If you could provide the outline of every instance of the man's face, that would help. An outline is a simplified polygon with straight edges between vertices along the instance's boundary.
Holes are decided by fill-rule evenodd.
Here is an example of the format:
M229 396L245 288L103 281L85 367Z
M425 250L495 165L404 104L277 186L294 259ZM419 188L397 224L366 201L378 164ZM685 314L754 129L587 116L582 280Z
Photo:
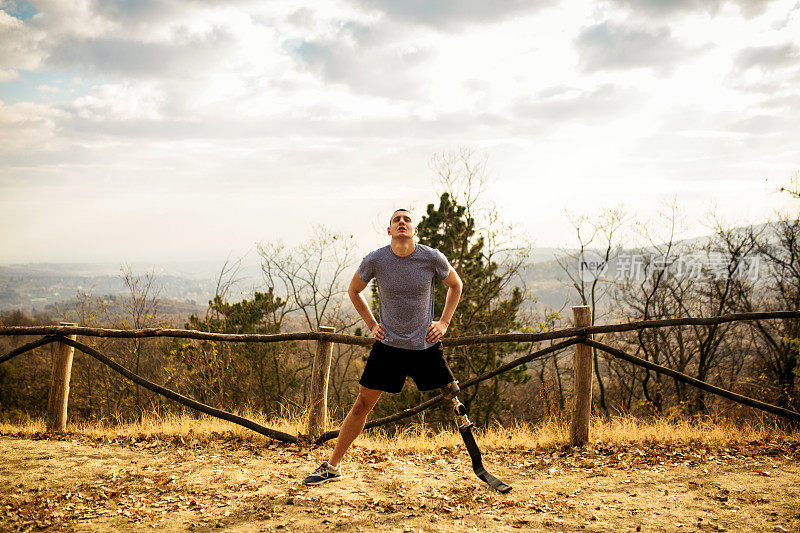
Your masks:
M408 211L399 210L394 212L390 220L390 224L388 228L388 234L394 237L412 237L417 234L417 229L412 216Z

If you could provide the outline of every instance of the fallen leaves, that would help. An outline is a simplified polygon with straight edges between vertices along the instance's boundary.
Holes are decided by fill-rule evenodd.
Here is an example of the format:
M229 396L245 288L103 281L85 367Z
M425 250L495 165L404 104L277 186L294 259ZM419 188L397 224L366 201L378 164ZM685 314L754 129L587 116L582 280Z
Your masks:
M483 457L490 471L516 482L517 490L509 496L496 495L472 475L466 450L451 446L421 452L397 450L376 451L355 447L349 456L345 482L307 489L298 484L304 472L321 461L320 450L224 436L200 442L193 437L179 438L139 436L96 439L74 435L68 439L43 437L50 440L101 449L111 465L95 474L58 487L45 474L35 487L28 484L0 489L0 523L12 524L11 530L50 529L80 529L82 523L155 523L176 516L186 517L187 523L221 527L249 520L283 530L323 530L360 521L366 530L383 529L392 531L447 528L464 520L487 529L577 528L585 525L612 530L661 499L652 516L658 516L668 528L690 529L697 522L705 530L724 531L725 525L673 514L677 505L707 506L719 512L743 514L746 509L776 508L778 497L749 490L728 489L710 482L708 475L726 467L761 483L776 483L784 472L775 468L800 459L799 442L766 440L721 446L698 442L689 443L639 442L630 445L596 442L586 446L543 449L486 449ZM650 485L677 471L686 472L688 467L694 478L669 485ZM135 461L113 461L116 450L125 450Z

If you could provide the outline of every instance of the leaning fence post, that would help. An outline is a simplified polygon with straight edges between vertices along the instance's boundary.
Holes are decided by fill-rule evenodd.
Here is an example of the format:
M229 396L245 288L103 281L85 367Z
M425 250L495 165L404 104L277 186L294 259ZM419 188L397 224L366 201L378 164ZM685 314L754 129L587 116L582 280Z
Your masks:
M588 443L590 422L592 387L592 348L584 344L580 343L575 345L575 349L573 361L573 399L574 403L570 431L570 437L571 445L576 446ZM587 327L591 325L591 306L586 306L572 306L575 327Z
M309 408L308 435L313 441L325 432L327 420L327 395L332 355L333 343L329 341L318 340L312 369L311 384L311 390ZM320 326L318 332L323 333L334 333L336 328L328 326Z
M74 348L66 344L58 342L57 349L52 368L48 403L47 426L48 431L64 431L66 427L68 401L72 362L73 362ZM61 322L60 326L69 327L78 325L74 323ZM77 335L68 335L71 340L77 340Z

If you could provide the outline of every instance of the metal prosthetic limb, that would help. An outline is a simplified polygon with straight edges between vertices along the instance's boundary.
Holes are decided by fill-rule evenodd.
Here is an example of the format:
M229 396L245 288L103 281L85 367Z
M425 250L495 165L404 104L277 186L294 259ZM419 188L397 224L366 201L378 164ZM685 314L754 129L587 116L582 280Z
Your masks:
M467 410L463 403L458 399L457 395L460 390L457 379L442 388L444 397L452 402L456 418L458 422L458 428L472 461L473 470L478 477L499 492L504 494L509 492L513 488L487 472L483 465L480 451L475 440L471 430L473 425L467 415Z

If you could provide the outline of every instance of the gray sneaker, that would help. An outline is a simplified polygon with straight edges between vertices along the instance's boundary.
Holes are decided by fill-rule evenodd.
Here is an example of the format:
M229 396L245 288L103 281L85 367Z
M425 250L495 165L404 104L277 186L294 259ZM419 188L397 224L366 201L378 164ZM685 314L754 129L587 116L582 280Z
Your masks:
M339 467L330 466L326 460L310 475L303 480L303 484L309 486L317 485L323 483L333 481L337 481L342 479L341 471Z

